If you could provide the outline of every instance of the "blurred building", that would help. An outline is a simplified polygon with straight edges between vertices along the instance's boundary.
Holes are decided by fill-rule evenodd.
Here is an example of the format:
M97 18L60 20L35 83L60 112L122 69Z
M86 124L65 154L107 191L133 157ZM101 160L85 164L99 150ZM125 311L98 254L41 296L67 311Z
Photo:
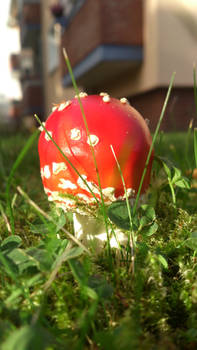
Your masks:
M104 90L116 97L126 96L130 101L142 114L146 118L150 119L151 130L155 128L164 100L172 73L176 70L176 77L173 91L167 109L167 113L162 126L164 130L175 129L186 129L191 119L196 117L193 94L193 65L197 56L197 0L120 0L78 0L65 22L62 32L61 45L67 49L78 83L82 85L84 89L91 93L96 93ZM70 78L63 62L63 86L69 86Z
M59 2L52 0L43 0L41 8L42 18L42 39L43 61L44 102L45 106L45 116L49 115L53 106L53 105L72 98L75 94L74 90L72 86L64 86L62 83L62 70L66 63L61 60L61 40L62 34L65 28L65 24L67 16L69 16L69 12L66 12L71 10L72 6L70 8L69 4L74 6L74 0L72 5L70 0L66 0Z
M4 95L0 94L0 126L1 128L5 125L9 123L9 112L11 108L11 103L9 98L8 98Z
M44 116L44 107L43 98L44 94L43 85L43 63L42 52L41 31L42 27L41 18L41 7L40 0L11 0L10 15L9 22L10 26L18 26L20 33L20 42L21 50L18 55L11 55L10 59L13 73L18 75L22 89L22 99L20 109L20 117L29 117L38 114L42 119ZM13 113L18 113L18 106L13 106Z
M62 47L66 48L78 84L81 89L89 93L98 93L104 90L116 98L127 97L131 104L139 110L144 117L150 119L150 128L154 129L160 114L172 73L176 70L176 77L173 90L162 126L163 130L177 130L186 129L191 119L196 117L193 94L193 65L197 56L197 0L70 0L12 0L12 13L16 12L17 22L21 29L21 36L22 50L20 56L20 77L23 88L23 103L24 113L35 113L48 115L53 103L57 103L70 98L75 94L72 87L71 80L62 53Z

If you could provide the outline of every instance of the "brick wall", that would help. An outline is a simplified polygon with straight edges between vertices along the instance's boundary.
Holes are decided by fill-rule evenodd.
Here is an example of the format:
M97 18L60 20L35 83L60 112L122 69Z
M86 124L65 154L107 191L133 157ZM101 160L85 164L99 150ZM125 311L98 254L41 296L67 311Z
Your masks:
M142 0L110 0L108 1L104 0L100 0L100 18L101 22L102 40L103 43L112 43L126 45L143 45L142 31L143 27L142 4Z
M92 51L98 46L102 44L129 45L142 45L143 38L142 37L142 25L143 20L142 15L142 6L143 0L86 0L79 12L75 15L62 35L62 47L66 48L73 67L82 60ZM64 60L62 60L63 74L65 74L66 70Z
M72 66L74 66L79 62L90 52L101 43L101 32L100 13L100 9L99 0L86 0L84 4L80 10L72 20L69 25L66 29L62 37L62 47L65 47L68 53ZM64 60L63 61L63 71L65 74L66 70Z
M43 101L43 89L42 85L38 82L37 84L32 81L25 83L23 90L23 101L22 105L23 109L23 115L30 115L35 114L35 113L39 115L39 117L43 117L43 108L44 110Z
M194 100L193 92L193 88L173 88L167 107L161 127L161 130L166 131L186 131L192 118L196 125L196 116ZM131 105L139 111L143 116L145 118L149 119L150 123L149 125L151 130L154 131L156 127L163 105L167 92L167 88L159 88L130 98Z
M29 4L25 4L23 5L22 14L23 22L26 24L36 24L40 23L41 10L40 9L40 4L36 3L33 3Z

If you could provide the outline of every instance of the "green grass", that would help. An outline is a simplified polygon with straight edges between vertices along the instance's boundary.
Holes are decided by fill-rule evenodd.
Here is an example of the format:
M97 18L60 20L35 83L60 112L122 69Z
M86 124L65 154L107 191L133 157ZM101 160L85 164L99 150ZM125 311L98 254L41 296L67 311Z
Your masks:
M149 194L148 207L139 208L135 220L136 230L138 235L135 260L135 275L131 274L129 260L121 262L115 251L110 258L107 249L99 256L87 254L82 248L72 243L68 238L66 230L72 235L72 218L50 207L43 190L40 177L37 149L37 137L28 144L31 135L22 133L5 135L0 135L0 282L0 346L2 350L57 349L168 349L195 349L197 342L197 282L196 278L197 268L197 216L196 205L197 201L196 180L192 179L191 172L195 166L195 159L193 145L193 133L160 134L155 147L156 155L168 159L166 167L162 167L163 158L155 161L152 182ZM6 195L8 180L10 204ZM27 197L17 190L18 186L26 193ZM14 223L14 236L11 232L12 219ZM19 153L21 162L17 161ZM43 216L42 209L47 214Z

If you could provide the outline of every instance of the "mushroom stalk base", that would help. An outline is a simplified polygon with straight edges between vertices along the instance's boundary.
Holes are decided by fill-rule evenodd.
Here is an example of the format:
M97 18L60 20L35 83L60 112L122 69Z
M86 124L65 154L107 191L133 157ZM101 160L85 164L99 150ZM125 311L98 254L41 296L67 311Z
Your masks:
M128 240L128 236L119 229L114 229L113 232L110 226L107 234L104 220L100 220L90 216L74 213L73 218L74 229L76 238L78 239L86 246L92 247L94 249L98 252L102 250L106 244L109 236L109 241L111 248L120 248L120 244L126 246Z

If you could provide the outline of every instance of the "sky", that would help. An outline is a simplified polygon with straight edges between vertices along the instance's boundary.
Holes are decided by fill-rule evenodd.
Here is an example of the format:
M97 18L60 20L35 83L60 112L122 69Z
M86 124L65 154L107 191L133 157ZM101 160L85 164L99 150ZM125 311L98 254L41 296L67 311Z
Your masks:
M0 96L2 95L10 99L20 99L21 94L19 82L11 76L10 63L9 59L10 53L15 53L19 52L19 38L17 29L12 29L7 26L8 16L9 16L10 0L1 0L0 3L0 43L1 47L0 60Z

